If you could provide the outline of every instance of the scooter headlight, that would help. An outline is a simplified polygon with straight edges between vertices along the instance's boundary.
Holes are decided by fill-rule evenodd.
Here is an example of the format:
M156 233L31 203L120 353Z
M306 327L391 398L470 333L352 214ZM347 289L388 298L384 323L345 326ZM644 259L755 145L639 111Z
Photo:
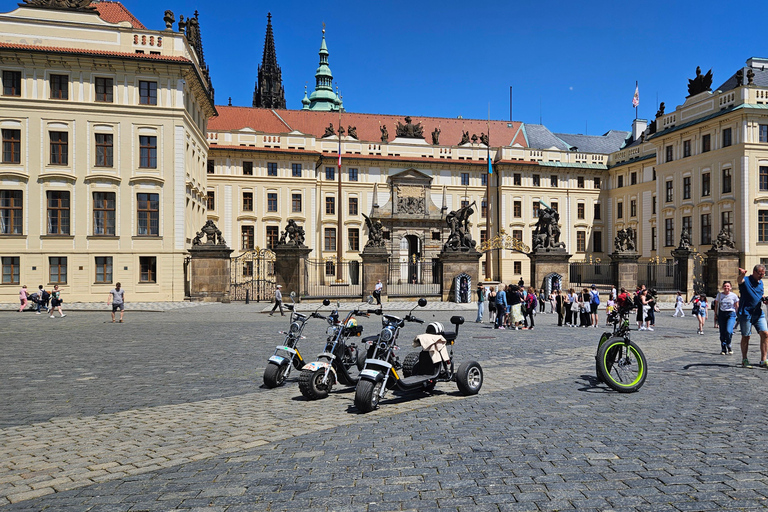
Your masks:
M380 340L383 342L387 343L393 339L394 334L392 330L386 328L381 331L380 336Z
M290 333L295 335L296 334L300 331L301 327L300 323L298 322L293 322L290 326Z
M329 326L327 330L327 335L331 336L335 336L337 328L333 326Z

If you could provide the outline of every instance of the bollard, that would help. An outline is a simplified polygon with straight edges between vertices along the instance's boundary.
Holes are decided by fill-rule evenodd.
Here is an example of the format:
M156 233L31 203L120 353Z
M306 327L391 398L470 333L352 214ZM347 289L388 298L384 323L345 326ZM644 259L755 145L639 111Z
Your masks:
M249 291L250 290L246 289L245 302L246 305L249 304Z

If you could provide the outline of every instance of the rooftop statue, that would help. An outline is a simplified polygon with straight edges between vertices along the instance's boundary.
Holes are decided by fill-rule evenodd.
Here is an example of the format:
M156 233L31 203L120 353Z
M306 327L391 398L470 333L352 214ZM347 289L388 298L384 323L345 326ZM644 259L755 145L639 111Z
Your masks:
M712 81L713 77L711 68L706 75L701 75L701 67L696 67L696 77L693 79L689 79L688 89L689 95L688 97L693 96L702 92L709 91L711 90Z
M397 123L396 132L396 137L413 138L423 138L423 127L420 123L412 124L412 119L409 115L404 118L406 122L405 126L399 122Z
M658 110L655 117L658 117L656 118L663 116L665 113L665 103L663 102L661 102Z
M90 4L92 4L92 0L23 0L27 5L55 9L62 9L69 10L67 9L94 11L96 8Z
M388 131L385 124L380 126L381 136L381 142L386 143L388 142Z
M435 128L431 135L432 135L432 141L433 145L438 145L439 143L439 138L441 131L439 128Z
M329 123L329 126L325 128L325 132L324 133L323 138L336 135L335 134L335 130L333 124L334 123Z
M470 138L469 133L468 131L463 131L462 134L462 138L459 144L460 145L462 145L470 142Z
M356 130L356 126L348 126L347 133L349 136L353 138L358 139L358 136Z

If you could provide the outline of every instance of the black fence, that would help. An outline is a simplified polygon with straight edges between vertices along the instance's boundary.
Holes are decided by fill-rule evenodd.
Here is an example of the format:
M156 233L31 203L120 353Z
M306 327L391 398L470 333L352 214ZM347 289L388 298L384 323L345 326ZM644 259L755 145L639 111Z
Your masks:
M655 289L659 292L668 293L686 289L686 284L679 282L680 278L677 274L677 262L670 259L669 261L656 263L655 262L643 263L638 263L638 284L645 284L648 289Z
M437 260L432 261L400 262L390 262L387 289L387 297L410 297L439 296L442 292L442 264Z
M333 260L307 260L305 277L306 281L306 298L352 298L359 299L362 295L362 262L357 260L343 261L339 264Z
M569 266L569 282L572 287L577 288L589 287L593 284L602 289L607 289L616 284L617 280L614 274L614 266L610 263L571 262Z
M243 301L247 299L255 301L269 301L273 299L276 286L275 266L275 253L267 249L249 251L231 259L230 299L234 301Z

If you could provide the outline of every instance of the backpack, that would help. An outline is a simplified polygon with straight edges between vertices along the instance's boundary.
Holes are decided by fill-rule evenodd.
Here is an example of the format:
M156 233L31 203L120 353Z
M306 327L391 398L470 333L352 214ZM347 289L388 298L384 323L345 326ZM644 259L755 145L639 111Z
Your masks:
M529 311L535 311L537 307L538 303L537 299L535 295L536 294L528 293L527 307Z
M590 297L589 302L591 304L595 304L600 305L600 294L596 292L589 292L593 295Z
M700 310L699 301L700 303L699 299L697 299L693 301L693 303L692 314L695 315L699 314Z

